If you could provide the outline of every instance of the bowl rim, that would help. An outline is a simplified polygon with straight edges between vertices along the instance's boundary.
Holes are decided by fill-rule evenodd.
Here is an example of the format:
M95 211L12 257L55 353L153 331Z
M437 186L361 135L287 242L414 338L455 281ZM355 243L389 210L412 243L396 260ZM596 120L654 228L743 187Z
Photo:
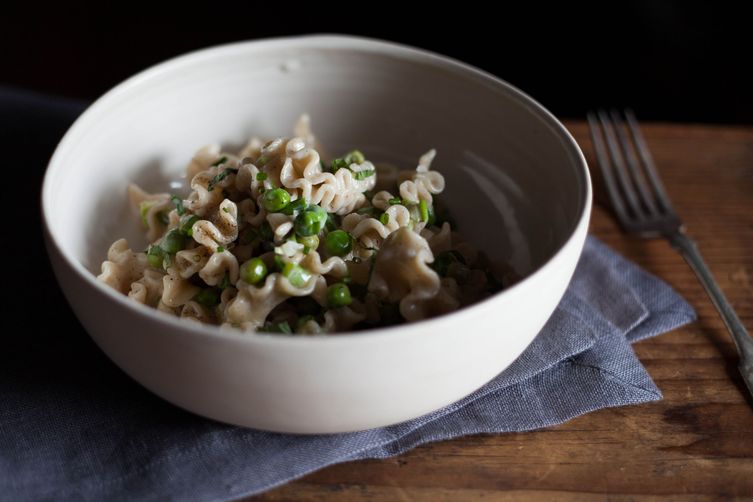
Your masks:
M592 202L592 185L585 156L571 134L554 115L523 91L494 75L462 61L430 51L390 41L358 36L326 33L268 38L227 43L194 50L157 63L117 84L90 104L68 129L57 145L48 163L42 185L41 196L42 224L47 243L76 274L97 291L147 320L174 328L194 336L258 345L307 347L313 345L328 345L378 343L384 336L424 336L450 317L457 321L474 317L474 313L491 307L508 297L536 277L542 276L557 263L583 227L588 227ZM569 230L569 235L546 260L516 283L485 299L450 313L416 322L359 331L338 332L335 336L307 336L272 333L246 332L233 329L224 329L217 325L189 322L134 301L102 283L78 260L60 246L48 215L52 213L51 201L54 188L51 180L62 164L61 160L80 130L86 126L90 116L139 85L163 74L214 56L269 49L306 48L339 49L368 51L387 56L417 61L476 80L511 96L549 126L562 142L565 149L570 149L579 168L575 174L580 178L580 214Z

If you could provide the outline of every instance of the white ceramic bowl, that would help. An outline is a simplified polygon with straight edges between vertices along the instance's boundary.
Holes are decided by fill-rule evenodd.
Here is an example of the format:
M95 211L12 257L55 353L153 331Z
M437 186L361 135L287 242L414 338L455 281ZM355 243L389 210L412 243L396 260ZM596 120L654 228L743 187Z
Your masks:
M81 322L104 352L129 375L156 394L183 408L224 422L281 432L326 433L365 429L404 421L447 405L477 389L507 367L531 342L560 301L582 251L590 212L591 190L585 159L571 136L549 112L523 93L495 77L451 59L396 44L345 36L309 36L234 44L199 51L165 62L134 76L98 99L70 128L51 159L44 182L42 201L48 250L61 287ZM322 337L230 333L173 318L134 302L94 280L111 242L124 235L135 248L147 244L128 208L126 185L132 180L152 189L170 190L170 180L178 180L195 149L214 140L237 148L253 134L271 137L288 134L299 113L309 112L318 138L334 153L358 147L374 159L414 166L418 156L433 146L439 151L434 167L446 175L447 187L443 200L448 204L461 232L494 260L511 263L526 276L523 281L485 301L443 317L392 328Z

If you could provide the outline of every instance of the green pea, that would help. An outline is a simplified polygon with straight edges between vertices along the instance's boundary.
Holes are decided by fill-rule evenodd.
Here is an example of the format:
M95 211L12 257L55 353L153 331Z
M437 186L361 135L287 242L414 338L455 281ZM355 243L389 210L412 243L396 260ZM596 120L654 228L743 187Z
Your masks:
M139 205L139 209L142 222L144 227L148 227L148 222L147 217L149 209L156 204L157 201L153 200L143 200Z
M328 287L327 292L327 302L330 308L335 308L350 305L352 302L351 294L348 286L342 283L337 283Z
M310 206L313 208L318 208L320 211L309 209L299 214L296 218L294 224L295 233L300 236L304 237L318 234L321 230L326 222L327 214L323 209L317 206Z
M285 208L280 211L284 214L296 216L302 211L306 209L307 205L306 201L302 198L299 198L289 203Z
M307 248L310 250L316 250L320 243L318 235L312 235L310 236L302 237L298 238L298 242L304 245L305 250Z
M294 287L303 287L308 282L312 275L310 272L299 265L288 262L283 265L282 273Z
M220 303L220 290L216 288L209 288L200 290L193 298L193 300L207 307L214 307Z
M170 254L174 254L181 250L185 248L185 238L183 234L177 229L172 229L164 236L161 242L160 246L166 253Z
M262 259L257 257L250 260L244 263L241 268L240 271L241 278L249 284L258 284L267 276L268 272L267 266Z
M354 150L345 155L344 161L349 165L353 163L361 164L361 163L365 162L365 157L363 153L358 150Z
M308 207L307 211L312 212L323 228L328 219L328 213L320 206L313 204Z
M189 236L189 237L193 235L193 229L192 231L193 224L199 221L199 217L195 215L190 215L186 214L180 218L179 231L184 235Z
M335 256L346 256L352 249L352 242L353 240L351 236L348 232L341 230L336 230L327 234L325 238L325 248L330 255Z
M266 210L270 212L278 212L285 208L290 202L290 194L285 189L279 188L274 189L264 192L262 201Z
M147 251L147 261L150 266L154 268L162 268L164 259L164 252L160 246L154 245L150 245Z

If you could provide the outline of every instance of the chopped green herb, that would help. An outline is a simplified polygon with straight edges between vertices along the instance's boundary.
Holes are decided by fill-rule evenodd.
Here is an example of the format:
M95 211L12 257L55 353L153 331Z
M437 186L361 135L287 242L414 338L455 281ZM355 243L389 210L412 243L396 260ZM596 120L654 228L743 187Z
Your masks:
M384 225L387 225L389 222L389 218L390 220L389 214L385 212L386 213L382 213L379 217L379 221Z
M275 267L278 271L282 272L283 271L286 264L286 263L282 258L281 256L277 255L274 256L274 261Z
M230 278L228 273L226 273L218 285L219 288L223 290L230 286L231 284Z
M262 327L257 329L258 332L273 333L294 334L288 322L285 321L280 323L267 323Z
M373 216L375 216L378 212L378 211L375 207L371 206L367 206L360 208L355 212L358 214Z
M345 157L333 159L331 163L331 172L335 172L340 169L345 168L349 168L351 164L362 164L365 160L364 154L357 150L353 150L345 155ZM372 174L367 174L360 178L355 179L363 179L374 174L374 170L370 170Z
M244 231L240 236L240 243L245 245L250 243L254 241L254 240L257 236L257 232L252 228L249 228Z
M214 167L219 166L227 161L227 157L226 156L222 156L216 161L214 162L209 166Z
M388 200L389 205L397 205L402 204L402 200L398 197L395 197Z
M207 186L207 190L211 192L215 187L218 183L225 179L228 175L233 174L237 174L239 169L233 168L226 168L221 172L216 175L208 182Z
M443 277L448 276L449 269L453 263L459 263L464 266L466 265L465 259L459 252L452 250L450 251L446 251L438 254L431 266L439 275Z
M268 176L267 173L263 172L258 172L256 175L256 180L259 181L263 181L267 180Z
M206 307L214 307L220 303L220 299L221 293L218 288L206 288L198 292L193 298L193 300L202 305Z
M457 261L450 264L447 270L447 276L455 279L459 283L461 284L466 283L470 275L471 270L465 265Z
M223 253L225 250L226 249L222 246L218 246L216 249L216 252L219 253Z
M429 218L429 214L427 202L423 199L418 202L420 203L419 204L420 220L424 222L428 222Z
M261 167L265 165L268 161L268 158L265 156L263 155L259 157L255 163L257 166Z
M325 230L329 232L336 230L339 226L339 225L334 214L328 213L327 217L327 221L325 223Z
M258 236L261 240L265 241L269 241L273 239L273 232L270 225L267 221L264 221L258 230Z
M185 213L185 208L184 208L182 199L179 197L175 195L171 196L171 202L175 205L177 213L179 216L183 216Z
M340 169L344 168L348 168L348 163L342 158L337 158L332 161L331 165L331 169L330 169L333 173Z
M354 178L359 181L375 175L375 170L371 169L365 169L367 170L358 171L354 172Z
M192 226L199 220L199 216L186 214L180 218L179 227L179 231L183 234L189 237L193 235L193 231Z
M223 206L222 211L229 214L230 212L230 211L228 207L224 207Z

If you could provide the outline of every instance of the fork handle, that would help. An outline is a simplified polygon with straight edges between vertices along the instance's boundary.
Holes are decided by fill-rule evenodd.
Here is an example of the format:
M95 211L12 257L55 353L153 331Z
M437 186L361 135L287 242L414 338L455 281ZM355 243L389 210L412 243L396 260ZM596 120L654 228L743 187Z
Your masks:
M668 236L669 240L673 247L679 251L693 270L717 309L721 317L732 336L740 356L739 369L750 392L753 397L753 341L730 304L714 279L709 268L704 261L695 242L683 232L681 231Z

